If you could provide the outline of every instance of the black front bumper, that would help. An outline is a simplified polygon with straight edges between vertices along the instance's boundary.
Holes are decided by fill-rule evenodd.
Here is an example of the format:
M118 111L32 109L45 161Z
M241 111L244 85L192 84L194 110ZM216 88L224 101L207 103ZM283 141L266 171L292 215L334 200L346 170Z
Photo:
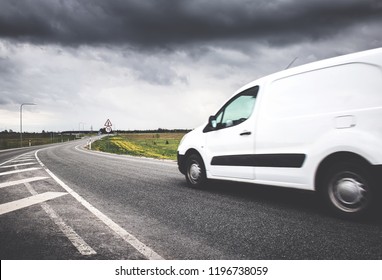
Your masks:
M180 155L178 151L177 153L177 158L178 168L181 173L184 174L186 173L186 169L185 164L186 159L185 155Z

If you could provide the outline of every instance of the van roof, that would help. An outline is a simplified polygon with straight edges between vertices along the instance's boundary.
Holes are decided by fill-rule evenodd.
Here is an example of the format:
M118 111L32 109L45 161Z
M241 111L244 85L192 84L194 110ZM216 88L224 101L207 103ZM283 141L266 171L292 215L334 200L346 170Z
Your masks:
M360 62L375 64L378 64L382 69L382 48L373 49L344 55L326 59L306 64L281 71L268 75L253 81L240 88L235 94L254 86L259 85L278 79L285 77L294 75L305 72L337 65L349 63ZM378 61L374 60L378 56Z

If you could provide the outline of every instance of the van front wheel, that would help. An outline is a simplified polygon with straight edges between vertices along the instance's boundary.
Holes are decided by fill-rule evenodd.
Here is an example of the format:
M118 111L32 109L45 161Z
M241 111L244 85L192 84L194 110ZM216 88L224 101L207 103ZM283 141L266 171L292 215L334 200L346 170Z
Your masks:
M206 182L206 173L204 165L202 158L198 155L197 154L193 154L187 158L186 163L186 174L185 174L187 182L189 187L195 188L199 188L203 186Z
M337 164L328 169L324 177L322 192L324 198L332 210L344 218L356 219L367 216L365 215L370 212L373 204L373 182L372 177L366 168L356 163L350 163L342 162L344 163Z

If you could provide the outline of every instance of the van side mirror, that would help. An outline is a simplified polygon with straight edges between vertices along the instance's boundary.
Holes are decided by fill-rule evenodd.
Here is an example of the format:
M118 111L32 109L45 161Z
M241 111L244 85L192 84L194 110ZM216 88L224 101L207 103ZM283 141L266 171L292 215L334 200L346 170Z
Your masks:
M210 116L209 119L208 124L209 122L209 124L212 128L216 128L217 127L217 123L216 118L215 116Z

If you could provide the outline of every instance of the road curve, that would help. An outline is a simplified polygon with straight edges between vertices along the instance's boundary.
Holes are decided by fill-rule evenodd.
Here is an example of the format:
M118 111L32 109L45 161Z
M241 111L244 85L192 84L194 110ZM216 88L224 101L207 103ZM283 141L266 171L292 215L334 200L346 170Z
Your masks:
M382 225L381 221L366 223L356 223L333 218L321 211L320 204L311 193L234 183L214 182L205 190L187 189L184 177L179 173L175 162L120 156L88 151L72 144L46 149L39 152L40 159L47 167L74 190L102 212L145 244L167 259L380 259L382 255Z
M160 257L166 259L382 259L382 220L361 223L346 221L332 217L322 211L320 203L312 193L279 188L215 181L202 191L186 188L185 178L178 172L176 162L115 155L91 151L81 148L87 141L79 141L40 149L36 154L42 164L69 188L117 226ZM88 211L65 190L52 179L45 179L44 183L31 183L39 193L48 190L63 197L47 202L95 253L80 255L69 241L64 241L57 229L45 220L37 221L39 231L47 230L49 234L30 234L37 229L28 227L28 243L46 243L49 248L37 254L28 254L20 249L16 255L2 255L2 259L12 258L109 259L139 259L150 258L134 244L128 244L94 214ZM8 244L19 244L23 239L12 241L13 232L20 232L31 217L46 217L41 208L35 207L0 216L1 234L6 236ZM14 198L22 198L28 195L20 190L11 192L8 186L0 190L2 203ZM15 178L13 174L1 176L0 183L30 176L27 171ZM43 167L39 172L38 176L48 176ZM15 219L20 219L14 229L9 223L15 223ZM6 158L0 158L0 168ZM8 171L23 166L4 169ZM32 240L40 236L41 241ZM31 209L35 210L37 214L32 214ZM23 215L28 218L20 220ZM37 246L31 246L35 251Z

